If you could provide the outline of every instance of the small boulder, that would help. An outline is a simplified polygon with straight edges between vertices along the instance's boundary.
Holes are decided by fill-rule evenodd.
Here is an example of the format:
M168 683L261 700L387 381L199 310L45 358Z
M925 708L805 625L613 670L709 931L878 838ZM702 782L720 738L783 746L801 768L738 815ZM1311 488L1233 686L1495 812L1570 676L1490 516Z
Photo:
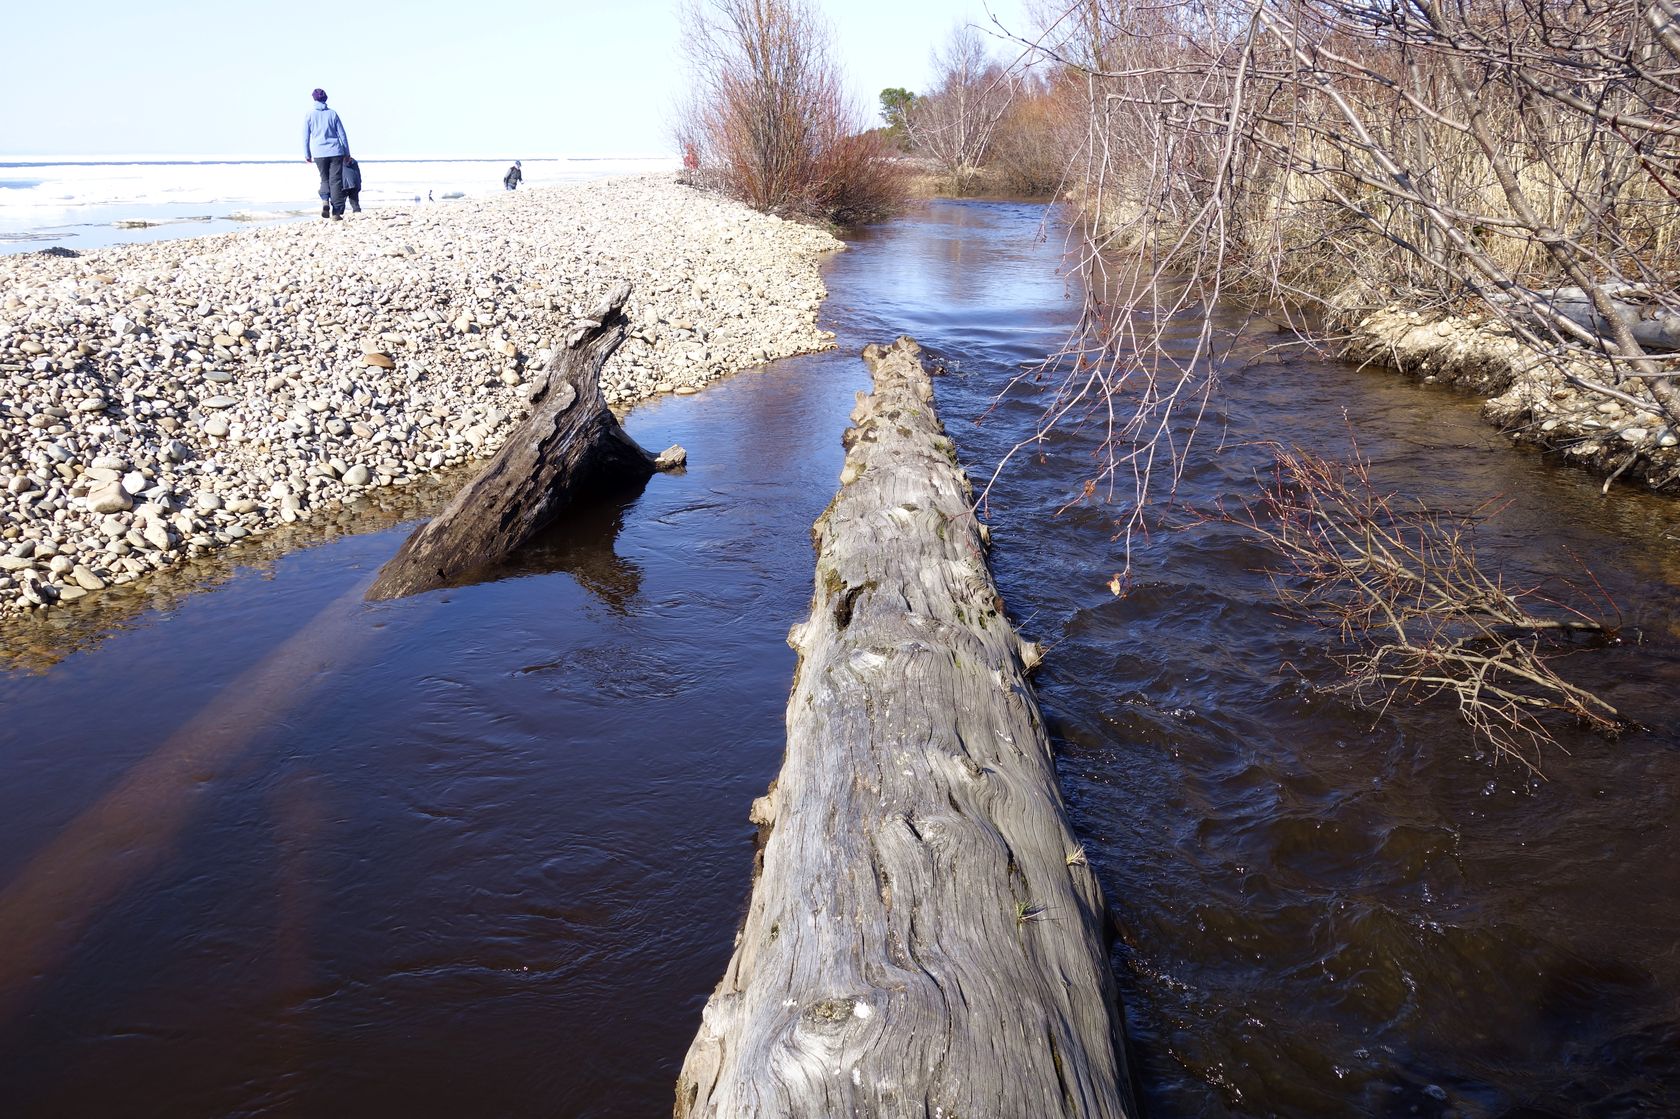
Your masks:
M24 571L21 576L19 586L23 599L28 603L38 606L49 606L59 598L58 588L41 580L33 571Z
M133 507L132 495L118 482L106 484L89 494L86 500L88 508L95 513L106 514L127 511Z

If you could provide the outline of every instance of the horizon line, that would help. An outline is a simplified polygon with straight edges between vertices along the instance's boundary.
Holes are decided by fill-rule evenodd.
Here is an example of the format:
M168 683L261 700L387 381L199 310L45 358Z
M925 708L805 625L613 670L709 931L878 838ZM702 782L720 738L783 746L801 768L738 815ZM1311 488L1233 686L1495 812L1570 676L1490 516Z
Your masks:
M62 154L30 152L20 153L0 152L0 163L58 165L127 163L298 163L302 157L270 153L133 153L125 152ZM371 163L394 162L500 162L511 159L523 161L589 161L677 159L676 152L590 153L567 154L542 153L533 155L433 154L400 154L369 157L364 160Z

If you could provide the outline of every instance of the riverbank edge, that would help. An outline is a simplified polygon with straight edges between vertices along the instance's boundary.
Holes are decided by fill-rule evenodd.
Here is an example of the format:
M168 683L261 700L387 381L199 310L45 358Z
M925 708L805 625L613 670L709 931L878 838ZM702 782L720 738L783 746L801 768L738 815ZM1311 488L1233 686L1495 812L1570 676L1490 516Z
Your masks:
M718 379L767 362L833 347L833 334L815 326L826 291L820 266L843 243L819 229L770 217L723 198L696 198L670 176L628 176L415 210L392 209L353 224L309 222L96 250L73 257L28 254L0 259L0 279L46 272L55 287L81 283L128 294L103 305L82 295L71 328L43 334L11 282L0 320L0 376L14 379L0 406L0 458L10 458L0 539L0 641L8 621L33 612L55 611L267 532L350 506L373 488L410 484L443 470L487 460L527 411L532 382L524 370L541 371L549 353L520 341L535 315L549 339L561 335L578 294L629 270L641 288L637 320L609 378L608 397L618 413L657 396L693 394ZM319 360L320 371L358 387L332 400L275 355L297 356L296 340L231 325L242 316L200 309L199 347L148 320L156 305L191 301L159 284L159 261L257 259L257 272L279 260L308 270L332 238L355 230L362 258L418 257L410 223L446 227L439 245L469 298L452 289L433 306L404 306L410 317L427 314L475 352L441 380L483 383L420 449L393 460L388 426L350 406L368 407L361 381L384 376L402 386L395 364L449 362L374 320ZM513 283L492 292L480 285L476 315L469 294L479 277L507 272L518 243L483 247L479 218L489 212L504 222L545 200L585 201L596 209L616 191L625 198L618 224L642 229L648 249L636 266L567 276L568 286L537 298ZM248 469L289 409L288 440L316 438L307 479ZM134 409L136 382L154 375L190 383L191 395L164 423ZM154 342L179 350L167 373L116 355L131 341ZM750 254L708 251L738 241L766 245L785 277L752 272ZM583 256L605 259L594 243L624 230L575 227ZM331 304L342 293L320 285L299 295L304 305ZM531 304L532 315L502 315L502 298ZM674 248L656 235L675 227L691 240ZM236 381L242 409L229 409L222 392ZM431 392L447 397L462 387L446 383Z
M1605 489L1618 477L1673 496L1680 476L1680 439L1669 429L1642 383L1617 386L1631 399L1649 402L1641 409L1571 385L1557 362L1537 352L1497 322L1475 316L1429 314L1391 306L1352 320L1341 353L1359 364L1379 366L1429 383L1446 383L1482 397L1481 417L1516 442L1533 446L1605 478ZM1599 380L1596 370L1575 362L1569 371L1587 379Z

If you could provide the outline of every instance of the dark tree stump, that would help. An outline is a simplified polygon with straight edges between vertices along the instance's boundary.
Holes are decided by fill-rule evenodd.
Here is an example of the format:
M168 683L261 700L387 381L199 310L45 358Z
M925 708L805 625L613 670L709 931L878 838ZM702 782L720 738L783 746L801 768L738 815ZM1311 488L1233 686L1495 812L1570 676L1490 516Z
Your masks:
M628 436L608 407L599 385L601 368L626 337L624 306L631 288L627 282L616 285L587 319L573 324L568 338L550 361L528 417L513 432L477 478L461 490L441 513L413 533L383 569L366 595L369 600L392 599L470 580L474 574L504 559L554 519L576 494L624 480L641 481L684 460L680 446L655 457Z

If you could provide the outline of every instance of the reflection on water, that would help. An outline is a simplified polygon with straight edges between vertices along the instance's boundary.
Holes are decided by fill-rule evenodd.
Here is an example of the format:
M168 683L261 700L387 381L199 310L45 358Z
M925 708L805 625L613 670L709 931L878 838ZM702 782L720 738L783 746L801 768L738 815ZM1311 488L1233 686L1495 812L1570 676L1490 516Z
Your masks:
M6 634L17 665L0 682L0 1105L8 1115L646 1115L667 1112L676 1069L728 954L752 871L747 807L779 766L792 657L783 637L811 594L810 524L833 494L864 342L915 334L952 370L936 382L948 428L977 475L1037 419L1042 389L994 400L1010 374L1059 343L1076 309L1058 272L1063 234L1037 206L958 201L868 233L831 263L828 314L843 346L635 412L627 425L641 443L689 447L690 469L582 509L485 581L390 603L360 604L358 594L407 532L403 494L321 546L287 553L285 539L112 598L111 608ZM1482 758L1449 711L1410 708L1378 723L1336 697L1320 633L1276 614L1256 547L1226 525L1153 535L1137 555L1137 593L1112 597L1114 510L1065 503L1090 469L1090 435L1064 430L992 490L993 564L1014 616L1052 649L1039 677L1071 811L1117 913L1116 959L1152 1116L1665 1114L1680 1110L1680 864L1668 853L1680 762L1672 699L1679 684L1674 507L1636 494L1602 501L1592 480L1505 445L1461 396L1267 347L1277 336L1255 329L1215 404L1226 438L1188 471L1180 493L1199 503L1245 495L1271 438L1336 452L1356 433L1381 482L1448 509L1507 500L1481 546L1518 580L1569 569L1584 554L1648 642L1578 657L1569 670L1650 728L1612 744L1568 732L1543 784Z
M647 479L617 479L609 488L569 501L563 515L512 555L487 566L475 568L439 585L446 587L459 587L533 574L566 573L617 612L625 612L640 588L643 573L634 560L620 556L614 549L627 511L633 508L646 486Z
M504 564L495 577L563 571L617 612L629 613L642 586L643 572L634 560L618 555L615 545L627 515L643 492L646 482L640 481L616 491L574 501L561 521L539 534Z
M367 632L349 623L355 591L332 602L294 634L238 676L133 767L93 805L81 812L16 870L0 894L0 984L0 1032L15 1025L29 1006L37 978L62 969L71 946L97 914L137 879L146 877L171 854L192 813L199 788L226 773L269 724L287 719L292 708L308 702L324 674L355 649Z

